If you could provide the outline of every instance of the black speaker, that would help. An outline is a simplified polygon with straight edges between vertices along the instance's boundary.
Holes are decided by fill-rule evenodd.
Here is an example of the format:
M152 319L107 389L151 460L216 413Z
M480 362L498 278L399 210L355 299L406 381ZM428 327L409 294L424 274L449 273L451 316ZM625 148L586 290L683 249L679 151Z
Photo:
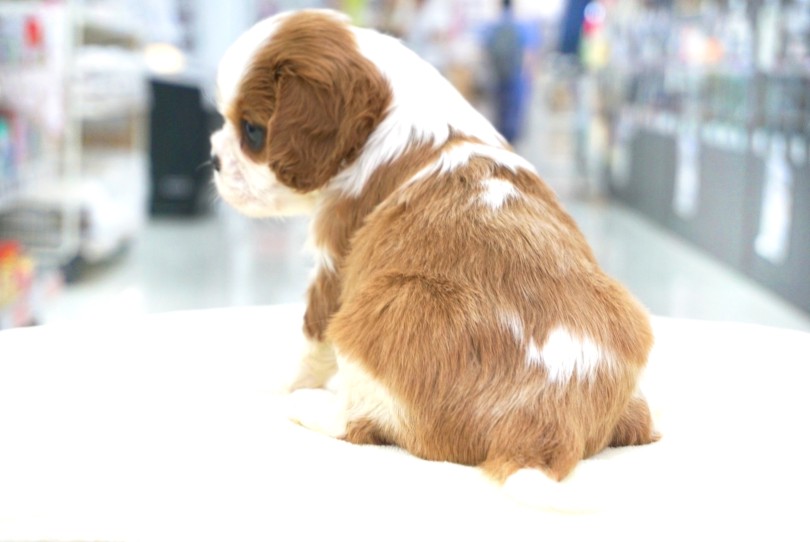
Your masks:
M190 215L200 214L208 210L213 199L212 195L209 136L210 132L210 115L203 106L202 94L197 85L181 81L153 79L151 83L151 102L149 138L151 189L150 210L153 215L167 214Z

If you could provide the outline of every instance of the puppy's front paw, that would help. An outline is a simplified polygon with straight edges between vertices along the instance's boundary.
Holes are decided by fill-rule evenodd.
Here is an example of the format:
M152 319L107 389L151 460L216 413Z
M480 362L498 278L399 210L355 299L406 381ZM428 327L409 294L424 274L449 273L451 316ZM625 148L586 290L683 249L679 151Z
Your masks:
M340 401L336 394L330 391L321 389L298 389L285 398L285 407L287 416L289 420L306 428L334 438L342 438L346 433L346 423L342 406Z
M324 387L336 372L337 368L334 351L330 344L319 342L311 342L307 351L301 361L297 374L287 385L285 391L292 392L297 390L321 388Z

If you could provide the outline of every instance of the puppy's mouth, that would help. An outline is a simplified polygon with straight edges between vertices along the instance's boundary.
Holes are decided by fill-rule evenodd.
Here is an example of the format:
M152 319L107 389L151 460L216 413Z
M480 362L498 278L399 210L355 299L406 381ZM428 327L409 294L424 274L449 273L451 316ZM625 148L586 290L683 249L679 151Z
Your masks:
M216 157L217 167L213 170L212 180L218 195L222 199L233 207L240 208L250 203L252 199L247 181L247 177L234 153L234 139L231 131L226 124L222 129L212 134L210 139L211 151Z
M214 180L219 185L227 185L228 187L245 188L246 182L246 178L239 165L235 159L231 158L223 161L219 171L214 171Z
M214 171L213 177L213 181L220 195L229 202L236 203L236 201L243 202L253 199L245 175L241 170L236 160L232 158L219 158L222 162L219 171Z
M223 166L219 172L215 172L213 179L214 183L221 198L233 207L250 216L267 216L279 214L283 211L279 197L279 187L273 186L259 187L249 181L249 173L244 171L238 160L233 159L223 161Z

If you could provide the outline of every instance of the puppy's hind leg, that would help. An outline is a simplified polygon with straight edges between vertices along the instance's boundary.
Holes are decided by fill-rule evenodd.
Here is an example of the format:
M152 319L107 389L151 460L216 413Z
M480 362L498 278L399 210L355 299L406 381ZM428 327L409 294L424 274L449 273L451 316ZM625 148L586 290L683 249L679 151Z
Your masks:
M365 419L353 420L347 423L346 432L342 439L348 442L355 444L390 445L392 442L384 436L383 432L376 422L370 419L364 418Z
M614 447L646 445L657 441L662 437L654 430L652 417L646 400L638 394L631 399L621 416L614 429L609 446Z

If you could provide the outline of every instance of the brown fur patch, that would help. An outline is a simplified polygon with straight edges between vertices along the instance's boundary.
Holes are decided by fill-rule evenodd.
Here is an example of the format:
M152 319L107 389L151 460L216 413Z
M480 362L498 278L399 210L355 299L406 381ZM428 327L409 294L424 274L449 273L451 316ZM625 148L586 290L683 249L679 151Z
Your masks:
M267 128L266 148L257 153L243 143L242 150L257 162L268 164L282 183L300 192L307 192L321 187L338 172L356 159L371 132L379 123L390 103L391 91L382 75L358 50L352 34L345 24L328 15L304 12L288 17L269 42L258 52L241 84L239 97L226 113L233 126L240 127L243 119Z

